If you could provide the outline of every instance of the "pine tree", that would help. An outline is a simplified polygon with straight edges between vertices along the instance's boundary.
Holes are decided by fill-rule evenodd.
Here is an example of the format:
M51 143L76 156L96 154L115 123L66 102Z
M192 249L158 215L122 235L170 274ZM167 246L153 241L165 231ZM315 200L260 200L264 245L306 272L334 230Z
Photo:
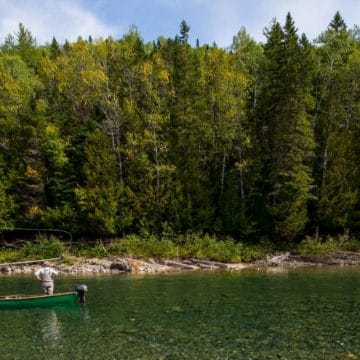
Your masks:
M11 185L10 177L5 175L8 170L5 165L5 161L3 161L0 150L0 229L6 228L10 228L14 226L16 222L16 216L18 212L14 196L11 193L10 185Z
M342 31L346 31L347 29L347 28L346 24L339 11L337 11L334 16L333 20L331 21L329 25L329 29L333 30L337 33L341 32Z
M102 236L107 235L112 235L117 233L121 224L119 206L119 202L121 194L121 186L117 183L115 175L116 174L114 156L110 149L109 138L98 129L88 136L85 146L85 161L82 171L84 182L82 186L78 186L75 190L77 205L80 211L80 220L82 223L82 231L89 232L93 234Z
M17 52L28 66L35 68L37 63L37 57L36 42L30 31L24 27L25 26L20 22L18 31L16 34L16 38L17 42L15 48Z
M50 52L51 56L53 59L60 55L61 53L60 47L55 37L53 37L50 47Z
M189 38L189 34L190 28L187 24L185 20L184 19L181 23L180 28L180 35L179 39L181 43L186 44L188 43Z
M318 145L316 154L318 167L316 169L317 194L318 200L316 204L316 224L322 229L345 229L349 224L349 219L357 199L358 188L355 181L356 175L353 170L357 169L354 150L352 144L354 131L356 127L357 115L354 105L356 101L357 93L354 87L354 77L348 73L351 54L355 50L355 45L343 19L338 11L324 33L320 35L318 42L320 46L317 52L319 58L316 81L316 99L315 128Z
M261 123L261 128L264 138L264 151L270 155L265 158L264 170L267 175L266 185L267 205L272 217L276 234L288 240L292 240L305 226L308 220L307 211L307 206L311 197L312 180L310 162L313 153L314 143L314 138L309 111L311 107L311 70L307 52L300 42L292 17L288 13L283 30L277 21L267 33L267 42L265 46L265 59L260 109Z

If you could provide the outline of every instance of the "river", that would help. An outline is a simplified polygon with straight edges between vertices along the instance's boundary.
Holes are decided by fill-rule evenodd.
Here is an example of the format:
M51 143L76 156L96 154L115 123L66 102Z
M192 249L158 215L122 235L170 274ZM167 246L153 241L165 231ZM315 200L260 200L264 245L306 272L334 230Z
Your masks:
M78 304L69 308L14 310L0 310L0 359L188 359L360 359L360 270L356 268L317 268L279 271L204 272L138 276L127 275L83 277L61 277L56 282L56 291L71 291L75 284L86 283L89 289L85 306ZM38 293L39 284L32 278L23 276L0 276L0 295L19 293Z

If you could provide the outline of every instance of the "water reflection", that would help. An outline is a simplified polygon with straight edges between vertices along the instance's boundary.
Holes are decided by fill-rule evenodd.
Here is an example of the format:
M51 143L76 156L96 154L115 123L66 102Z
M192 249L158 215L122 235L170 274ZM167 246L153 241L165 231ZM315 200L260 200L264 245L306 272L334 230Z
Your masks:
M42 344L43 353L46 354L50 351L54 352L63 347L65 341L66 344L69 330L69 320L71 323L71 327L77 328L90 320L90 316L87 306L78 306L56 307L49 309L42 309L39 314L38 331L37 336Z
M88 309L85 305L83 305L79 307L81 316L81 319L85 322L89 320L90 320L90 315Z
M265 270L266 274L275 275L280 275L287 276L289 273L289 269L285 267L279 266L275 267L269 267L265 268Z
M49 347L56 347L61 338L61 331L62 327L55 310L51 309L52 310L49 310L44 319L42 323L42 338L45 344Z

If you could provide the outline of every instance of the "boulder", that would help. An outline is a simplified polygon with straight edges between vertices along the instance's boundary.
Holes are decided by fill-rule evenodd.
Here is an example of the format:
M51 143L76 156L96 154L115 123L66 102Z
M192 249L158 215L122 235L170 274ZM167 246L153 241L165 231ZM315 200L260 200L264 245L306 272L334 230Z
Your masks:
M99 265L105 267L110 267L112 263L112 261L105 259L101 259L91 258L93 259L88 259L84 262L87 264L92 265Z
M118 259L110 265L110 270L115 270L120 271L131 272L132 269L131 266L127 260L123 259Z
M12 270L10 266L3 266L0 268L0 272L5 273L11 272Z

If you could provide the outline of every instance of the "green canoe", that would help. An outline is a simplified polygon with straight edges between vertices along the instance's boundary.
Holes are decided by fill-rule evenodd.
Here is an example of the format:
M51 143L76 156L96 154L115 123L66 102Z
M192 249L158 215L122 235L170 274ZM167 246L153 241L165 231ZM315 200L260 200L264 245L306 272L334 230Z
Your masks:
M75 302L79 295L78 292L64 292L51 295L16 295L0 296L0 309L9 309L14 308L18 309L34 307L50 307L75 303Z

